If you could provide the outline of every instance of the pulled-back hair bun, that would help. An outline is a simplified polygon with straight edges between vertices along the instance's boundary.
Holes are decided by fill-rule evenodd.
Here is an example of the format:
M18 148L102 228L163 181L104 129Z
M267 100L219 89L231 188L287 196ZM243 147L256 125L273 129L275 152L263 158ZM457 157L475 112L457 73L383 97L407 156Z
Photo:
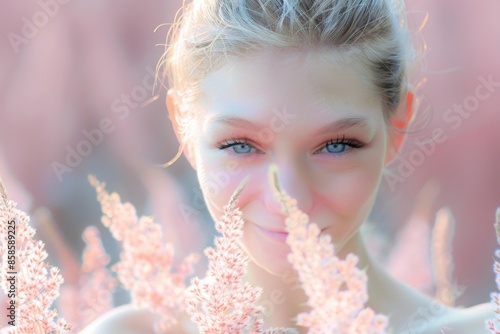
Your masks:
M302 48L331 47L332 57L348 54L348 59L356 59L365 64L369 77L379 92L386 120L394 113L406 89L408 60L414 58L406 25L404 2L397 0L195 0L184 5L169 32L167 48L160 61L160 67L164 66L164 75L169 79L169 86L179 93L185 106L182 113L176 119L184 136L195 114L191 105L199 98L199 83L207 74L223 65L229 57L269 48Z

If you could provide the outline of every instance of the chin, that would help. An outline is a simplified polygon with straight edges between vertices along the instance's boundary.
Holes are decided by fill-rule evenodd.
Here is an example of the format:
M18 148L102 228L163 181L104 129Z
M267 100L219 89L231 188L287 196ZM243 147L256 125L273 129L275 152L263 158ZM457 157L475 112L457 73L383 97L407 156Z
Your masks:
M244 244L243 247L252 261L256 265L261 269L270 274L274 276L278 276L282 277L285 276L290 275L290 271L291 272L295 273L295 270L290 262L288 262L287 257L289 251L285 252L265 252L266 248L265 246L260 249L248 249Z
M276 240L271 237L265 235L252 223L246 223L244 229L243 237L240 244L246 253L253 262L262 269L271 274L277 276L283 276L289 274L293 268L292 264L288 262L287 257L290 252L290 246L284 241Z
M291 251L290 247L282 237L271 234L264 231L251 221L245 220L243 239L239 243L252 261L263 270L275 276L289 276L291 272L295 273L293 266L287 259L288 255ZM356 234L354 230L337 231L331 226L322 230L322 234L326 234L330 235L331 239L334 243L335 255L340 257L346 251L352 251L349 246L350 242ZM335 240L334 235L337 235L337 239L339 235L344 235L340 240Z

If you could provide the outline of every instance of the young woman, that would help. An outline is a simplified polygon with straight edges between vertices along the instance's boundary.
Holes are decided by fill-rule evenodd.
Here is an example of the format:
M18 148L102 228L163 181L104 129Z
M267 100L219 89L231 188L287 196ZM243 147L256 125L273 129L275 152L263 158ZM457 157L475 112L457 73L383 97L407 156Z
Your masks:
M280 184L289 195L297 200L298 207L332 239L339 258L353 252L360 257L359 267L367 268L369 300L365 306L388 316L391 333L487 333L483 320L494 315L488 303L468 309L455 309L440 305L406 285L393 279L370 256L358 231L372 209L384 168L395 156L403 141L413 108L411 89L408 85L408 66L412 53L404 18L404 6L399 2L386 0L196 0L185 8L184 14L177 22L164 59L171 87L167 95L167 107L183 152L196 172L209 212L215 221L221 217L223 208L242 179L249 174L250 180L237 202L245 222L242 246L251 259L246 279L255 286L263 287L262 301L272 301L273 308L265 315L265 327L294 327L304 334L306 330L295 325L293 317L307 309L305 293L296 286L296 280L286 257L290 249L286 243L285 217L273 195L267 178L268 166L274 162L280 169ZM83 333L149 333L154 316L146 310L138 311L129 306L123 306L102 317L86 329ZM179 327L171 333L189 332Z

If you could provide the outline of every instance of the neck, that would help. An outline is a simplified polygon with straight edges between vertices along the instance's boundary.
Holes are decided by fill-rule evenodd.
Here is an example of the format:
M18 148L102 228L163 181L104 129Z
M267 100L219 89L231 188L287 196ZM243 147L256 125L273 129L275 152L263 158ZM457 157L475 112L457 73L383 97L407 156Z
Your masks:
M414 289L405 283L396 279L388 273L384 267L371 257L359 232L340 251L337 256L343 260L348 253L354 253L359 259L357 267L361 269L366 269L366 274L368 278L367 286L367 290L369 298L364 306L371 309L376 313L386 315L389 321L389 328L396 328L401 329L406 328L408 321L412 321L414 315L422 308L428 309L432 302L432 300L420 292ZM443 312L446 308L442 306Z
M254 286L260 286L263 290L259 304L265 307L264 318L265 328L278 327L286 327L297 328L300 333L307 333L307 328L297 326L295 317L298 313L311 311L307 304L307 297L302 288L296 271L291 267L287 273L281 276L274 275L263 269L252 261L249 261L246 280ZM353 253L358 256L359 260L357 267L362 269L366 268L368 277L368 296L375 296L381 285L381 276L377 267L369 255L358 232L342 246L336 255L343 260L348 253ZM378 298L372 298L364 305L370 307L376 311L382 305L377 305Z
M296 272L292 267L289 272L281 276L277 276L266 271L252 261L249 261L247 274L245 279L254 286L262 288L262 294L258 304L265 308L264 315L264 327L267 329L273 327L282 327L295 328L299 329L299 333L307 333L307 331L303 331L303 327L299 328L296 324L295 318L298 313L305 312L309 310L306 304L307 297L301 287L299 279Z
M352 253L359 257L357 267L365 270L368 277L367 290L369 298L364 306L372 309L376 313L383 314L389 317L389 325L393 328L403 328L419 307L430 307L432 300L389 275L383 267L372 258L366 248L361 236L358 232L340 248L335 255L344 260L347 254ZM307 304L308 299L301 287L296 271L291 267L289 273L282 276L272 274L264 270L250 260L248 267L246 280L254 286L262 287L263 291L259 304L265 307L264 328L280 327L296 328L300 334L307 334L307 328L297 326L295 317L298 313L311 311Z

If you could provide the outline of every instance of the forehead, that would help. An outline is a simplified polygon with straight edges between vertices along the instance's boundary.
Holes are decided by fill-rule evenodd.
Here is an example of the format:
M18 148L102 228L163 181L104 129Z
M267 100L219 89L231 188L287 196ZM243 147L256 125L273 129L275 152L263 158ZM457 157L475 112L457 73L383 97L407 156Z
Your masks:
M329 48L310 51L305 50L261 52L244 56L229 58L225 65L205 77L200 84L200 97L199 104L206 112L205 127L218 117L237 116L264 122L272 113L285 108L298 117L299 122L307 122L311 117L321 119L328 117L360 117L377 119L382 117L381 101L374 87L364 64L358 60L337 54Z

